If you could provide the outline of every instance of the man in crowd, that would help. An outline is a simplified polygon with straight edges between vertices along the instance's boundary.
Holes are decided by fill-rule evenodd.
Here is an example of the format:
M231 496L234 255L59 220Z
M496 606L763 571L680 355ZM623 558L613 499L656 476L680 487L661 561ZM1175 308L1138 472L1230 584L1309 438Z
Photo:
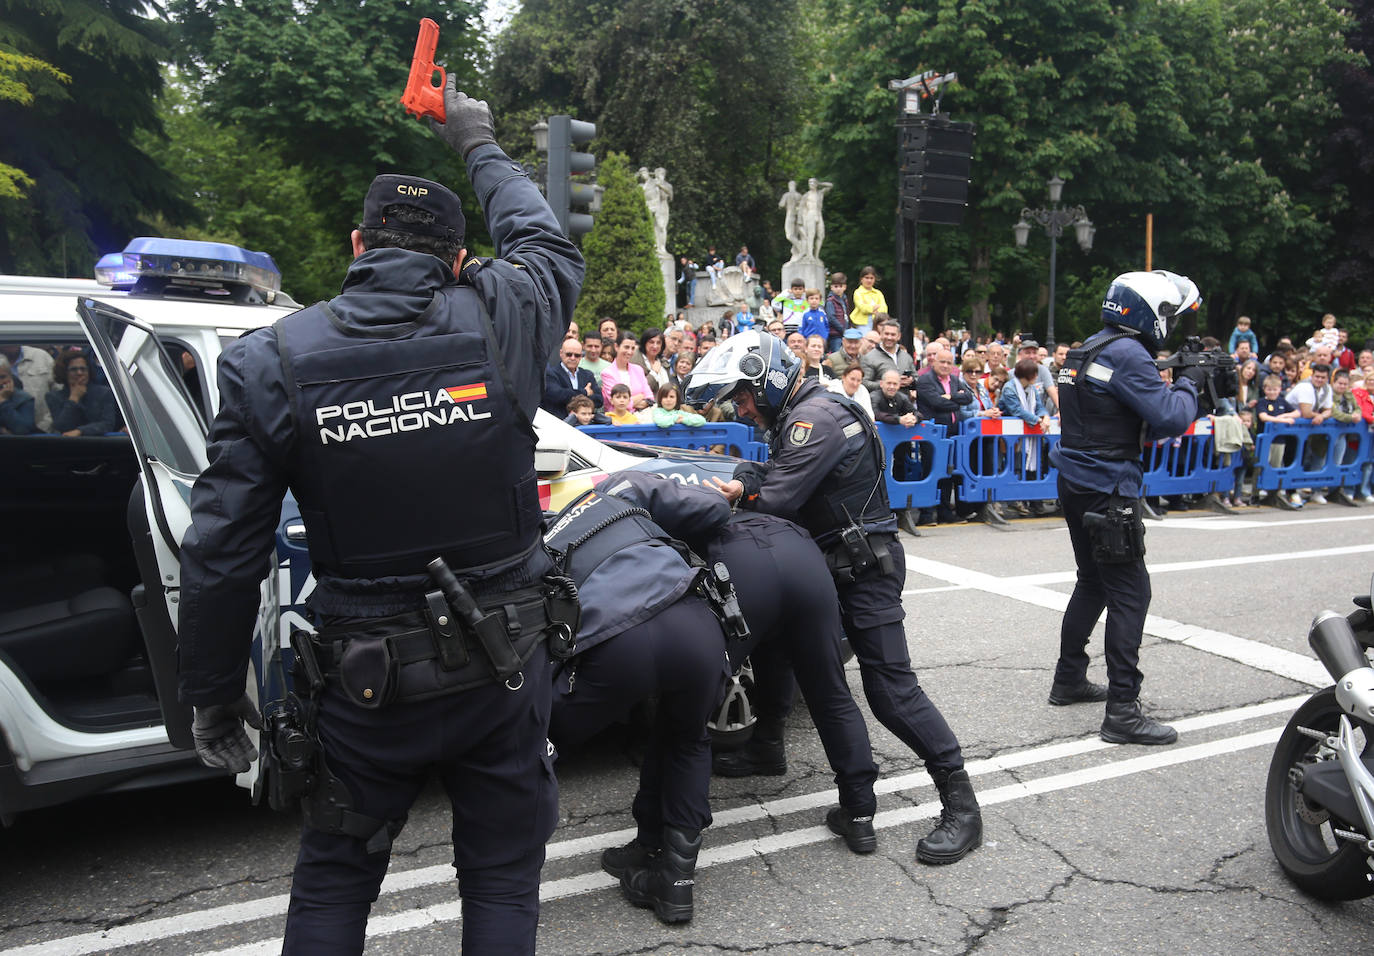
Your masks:
M826 359L825 363L833 378L841 378L849 366L860 363L860 346L864 335L859 329L845 329L841 339L841 347L830 354Z
M601 410L603 403L602 392L595 375L580 365L584 355L584 348L574 336L563 340L559 352L560 361L548 363L544 379L544 395L540 406L560 419L568 414L568 403L575 395L582 394L593 400L594 412Z
M592 373L595 378L598 389L600 386L600 375L612 362L602 358L603 344L600 332L594 330L588 332L583 338L583 356L580 362L579 367Z
M917 410L921 420L945 426L951 436L958 432L958 408L974 402L974 396L959 376L955 374L952 351L941 347L935 352L931 369L918 378L916 386ZM936 511L922 510L920 523L930 525L939 522L956 523L961 520L955 506L955 490L953 477L939 480L940 502Z
M860 363L864 370L866 383L873 387L879 383L884 371L891 369L898 371L901 388L909 391L914 387L916 370L911 354L899 343L900 324L894 319L878 320L875 314L876 326L880 341L878 346L862 356Z
M1036 362L1038 367L1036 384L1042 391L1046 400L1048 414L1053 415L1057 414L1058 408L1057 402L1058 392L1054 376L1046 366L1040 363L1038 355L1040 347L1038 342L1031 338L1023 338L1018 347L1017 353L1018 361L1028 358Z

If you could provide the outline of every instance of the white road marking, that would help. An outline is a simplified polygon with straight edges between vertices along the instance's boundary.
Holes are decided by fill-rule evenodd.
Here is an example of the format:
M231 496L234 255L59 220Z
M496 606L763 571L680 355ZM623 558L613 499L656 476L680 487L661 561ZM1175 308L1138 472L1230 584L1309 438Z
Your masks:
M1313 658L1261 642L1174 621L1154 615L1147 615L1144 634L1180 643L1208 653L1313 686L1324 686L1332 682L1321 664ZM1052 610L1063 612L1070 596L1033 584L1026 584L1014 578L1003 578L906 553L908 571Z
M984 808L1022 799L1242 751L1275 743L1283 729L1278 727L1186 747L1172 747L1131 758L995 788L978 793L979 804ZM703 849L697 864L698 870L722 864L774 854L835 839L826 826L815 826ZM451 901L369 921L368 940L433 924L457 921L461 918L461 901ZM542 884L540 899L542 903L615 887L619 882L603 872L597 871ZM881 830L928 820L939 815L940 803L936 800L876 814L873 827ZM278 951L281 943L273 938L211 953L207 956L267 956Z
M155 943L179 936L281 916L286 912L288 896L282 894L242 903L230 904L27 945L1 951L12 956L78 956ZM967 770L972 777L1116 749L1094 736L1007 753L967 763ZM715 829L739 823L777 818L832 805L838 800L835 789L727 809L714 813ZM1302 695L1180 719L1171 723L1182 734L1290 713L1308 698ZM456 919L461 909L456 901L375 919L369 922L369 937L406 929ZM633 827L550 843L547 849L548 861L573 858L625 843L637 833ZM452 866L445 864L388 873L381 889L382 896L453 881ZM812 836L797 846L832 838L825 827L812 827L738 845L752 848L743 852L730 849L733 843L706 850L701 866L747 857L772 840L788 838L792 832ZM541 899L558 899L612 886L614 881L599 870L542 884ZM880 794L930 787L930 777L923 771L878 780L874 789ZM1110 780L1112 767L1194 751L1185 747L1160 751L1145 758L1132 758L1074 774L1106 772ZM281 941L273 939L219 952L225 954L276 953ZM902 824L914 810L904 809L878 814L874 826L884 827ZM994 798L1012 790L1004 786L978 795L984 806L1016 797ZM923 819L938 812L938 805L926 801L910 819ZM1071 778L1063 774L1017 785L1022 788L1043 786L1045 781ZM1049 790L1017 790L1020 797ZM1166 759L1160 766L1183 761Z
M1222 530L1244 530L1301 525L1374 520L1374 514L1353 514L1348 512L1337 517L1290 518L1277 520L1265 521L1221 515L1213 515L1185 518L1166 518L1165 526L1169 527L1211 531Z

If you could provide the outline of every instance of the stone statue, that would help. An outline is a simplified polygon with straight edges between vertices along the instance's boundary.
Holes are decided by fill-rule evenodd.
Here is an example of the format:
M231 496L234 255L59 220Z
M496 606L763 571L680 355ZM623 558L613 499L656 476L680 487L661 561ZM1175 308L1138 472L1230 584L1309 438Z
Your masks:
M666 169L662 167L656 168L651 176L647 167L639 167L638 175L654 229L656 252L666 256L666 240L670 212L669 205L673 196L673 189L666 179Z
M800 197L800 206L797 217L799 221L798 243L794 243L794 256L799 255L796 251L800 245L800 257L807 256L819 260L820 249L825 237L822 213L823 198L833 185L829 182L821 182L814 178L809 179L807 193Z
M792 258L796 259L805 255L805 248L802 243L802 236L798 227L799 209L804 197L796 188L796 181L788 181L788 191L783 194L778 207L785 210L784 233L790 244Z

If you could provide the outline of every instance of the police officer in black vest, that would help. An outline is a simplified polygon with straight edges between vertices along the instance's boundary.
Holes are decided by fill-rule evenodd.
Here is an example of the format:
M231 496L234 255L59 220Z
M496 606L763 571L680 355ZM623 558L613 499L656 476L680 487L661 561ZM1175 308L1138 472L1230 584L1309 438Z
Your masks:
M1175 730L1143 714L1138 698L1142 680L1138 656L1152 590L1144 559L1144 530L1140 506L1143 442L1181 435L1197 416L1199 386L1205 387L1210 373L1198 367L1183 368L1172 388L1162 380L1153 358L1180 317L1199 308L1201 297L1189 279L1163 270L1121 274L1109 286L1102 307L1103 328L1070 353L1058 375L1062 437L1049 454L1059 473L1058 488L1079 573L1062 622L1060 653L1048 702L1054 706L1107 701L1100 737L1112 743L1171 744L1178 738ZM1086 645L1104 607L1107 611L1105 642L1108 686L1088 681Z
M583 611L574 646L555 671L551 739L559 748L579 744L615 721L626 719L634 706L656 695L658 706L632 809L639 835L627 846L604 851L602 867L621 880L622 892L635 905L652 908L666 924L690 921L694 907L694 874L703 829L709 825L710 742L706 725L730 675L726 638L716 614L726 613L722 597L678 541L687 531L709 535L730 520L730 505L713 491L645 473L621 471L569 504L551 524L546 541L562 570L575 581Z
M584 263L533 184L496 144L488 106L457 91L450 75L439 136L464 157L498 255L482 262L465 256L465 218L458 197L440 184L409 176L379 175L367 193L361 227L351 237L355 257L339 295L243 337L225 349L219 369L221 408L209 432L209 465L192 493L193 525L183 541L179 644L181 697L194 706L196 750L207 764L242 772L257 755L241 726L258 718L244 689L261 579L271 560L282 497L289 487L301 506L317 585L308 602L320 628L315 638L296 632L297 657L312 659L324 676L310 708L320 744L319 787L302 801L304 822L286 926L285 953L361 953L368 914L388 865L390 844L430 774L436 770L452 801L454 857L463 904L463 949L475 953L524 954L534 952L543 846L556 822L556 788L546 736L551 693L545 637L571 615L550 598L535 472L533 426L545 364L571 319ZM459 580L443 579L441 558Z
M917 844L917 859L930 864L954 863L982 842L981 816L957 739L912 672L900 594L905 578L904 554L896 539L896 523L886 494L884 450L867 414L851 400L799 375L799 364L774 337L749 331L712 350L693 372L687 392L691 404L732 397L738 412L770 428L770 459L765 465L743 464L730 482L716 482L723 494L743 507L796 520L824 551L839 593L844 629L859 662L866 696L877 718L920 755L937 786L943 807L939 825ZM781 720L786 701L758 701L771 723L759 727L741 755L737 774L776 767L784 759ZM847 836L853 823L845 813L827 818L832 830Z

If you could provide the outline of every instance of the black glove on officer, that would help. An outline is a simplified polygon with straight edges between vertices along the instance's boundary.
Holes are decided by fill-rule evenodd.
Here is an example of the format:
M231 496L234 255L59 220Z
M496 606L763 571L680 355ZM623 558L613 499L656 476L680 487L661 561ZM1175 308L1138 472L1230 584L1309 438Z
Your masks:
M445 88L445 111L446 121L441 124L430 118L430 127L463 158L473 149L480 145L496 144L492 115L486 101L472 99L456 88L456 77L450 73Z
M1195 387L1196 392L1201 396L1206 394L1207 383L1211 376L1211 370L1200 366L1190 365L1174 369L1176 384L1185 379L1191 381Z
M246 772L259 754L242 727L245 721L256 730L262 730L261 717L255 704L245 694L232 704L194 707L193 736L197 755L206 766L226 769L236 773Z

